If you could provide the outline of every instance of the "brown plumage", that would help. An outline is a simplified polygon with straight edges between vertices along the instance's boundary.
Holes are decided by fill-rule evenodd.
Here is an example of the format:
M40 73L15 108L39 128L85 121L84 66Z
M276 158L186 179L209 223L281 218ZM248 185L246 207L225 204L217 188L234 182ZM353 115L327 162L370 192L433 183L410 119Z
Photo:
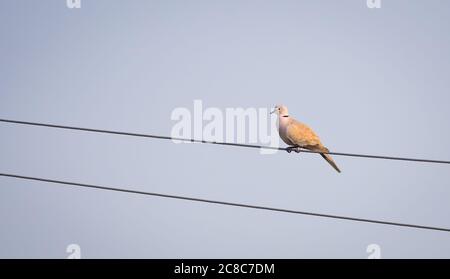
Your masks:
M328 153L329 151L321 142L319 138L311 128L289 116L288 112L287 107L280 105L276 106L274 112L278 114L278 118L279 132L280 136L285 143L292 147L296 147L297 146L309 150L317 152L324 152L320 154L334 169L340 173L340 170L332 158Z

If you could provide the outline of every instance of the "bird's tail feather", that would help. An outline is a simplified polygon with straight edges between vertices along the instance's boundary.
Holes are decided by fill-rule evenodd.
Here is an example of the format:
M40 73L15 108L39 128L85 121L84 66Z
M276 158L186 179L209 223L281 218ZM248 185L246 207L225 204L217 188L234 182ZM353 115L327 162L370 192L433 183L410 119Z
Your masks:
M320 153L321 156L334 168L337 172L341 173L340 169L338 167L330 155L324 153Z

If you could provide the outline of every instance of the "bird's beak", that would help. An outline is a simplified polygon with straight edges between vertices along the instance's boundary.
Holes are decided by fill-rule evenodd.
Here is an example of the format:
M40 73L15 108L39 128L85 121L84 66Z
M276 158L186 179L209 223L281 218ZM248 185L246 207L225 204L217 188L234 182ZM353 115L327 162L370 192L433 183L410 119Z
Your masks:
M272 114L276 112L276 108L272 108L274 109L269 113Z

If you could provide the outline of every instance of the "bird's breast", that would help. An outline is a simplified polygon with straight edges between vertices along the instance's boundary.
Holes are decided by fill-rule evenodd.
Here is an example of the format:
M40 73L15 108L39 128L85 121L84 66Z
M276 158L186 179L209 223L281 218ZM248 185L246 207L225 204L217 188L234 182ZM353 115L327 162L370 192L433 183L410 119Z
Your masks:
M280 119L279 122L278 128L280 137L286 144L291 145L295 145L288 139L287 134L288 122L284 119Z

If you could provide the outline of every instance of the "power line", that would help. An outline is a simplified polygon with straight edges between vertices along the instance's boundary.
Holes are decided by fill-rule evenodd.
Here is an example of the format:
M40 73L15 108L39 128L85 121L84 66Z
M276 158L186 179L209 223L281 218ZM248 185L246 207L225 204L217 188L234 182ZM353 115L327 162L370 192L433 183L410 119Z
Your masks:
M270 149L275 150L288 151L287 148L267 146L233 143L210 141L195 139L191 139L174 137L148 134L126 132L100 129L96 129L61 125L33 122L5 119L0 119L0 122L24 125L36 126L70 130L75 130L89 132L109 134L128 136L168 140L172 140L208 144L214 144L219 145L240 147L253 148ZM331 155L342 156L378 159L393 160L417 162L445 164L450 164L450 161L441 160L425 159L412 158L388 156L349 153L337 152L321 152L301 149L301 152L306 153L326 153Z
M198 202L212 204L254 209L278 212L295 214L319 217L361 222L403 227L439 231L450 232L450 228L436 227L412 224L394 222L361 218L343 216L310 212L262 206L247 204L214 200L199 198L175 195L141 191L126 189L110 187L98 185L88 184L58 180L19 175L15 174L0 173L0 176L28 180L57 184L79 187L128 193L165 198Z

